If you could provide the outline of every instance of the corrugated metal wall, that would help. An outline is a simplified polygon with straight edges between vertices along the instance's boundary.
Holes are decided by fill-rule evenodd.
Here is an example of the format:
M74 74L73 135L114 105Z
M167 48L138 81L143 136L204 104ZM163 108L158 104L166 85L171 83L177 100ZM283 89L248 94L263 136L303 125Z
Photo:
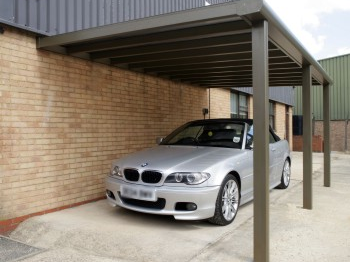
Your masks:
M350 54L326 59L319 61L322 66L328 73L332 78L334 82L333 86L331 88L331 120L344 120L350 118ZM312 89L313 106L312 108L315 120L323 120L323 90L322 86L314 86ZM302 115L302 90L300 86L295 89L295 106L294 115Z
M269 90L269 99L278 102L292 106L294 106L294 88L290 86L286 87L270 87ZM232 88L235 90L253 95L253 88L251 87L245 87L241 88Z
M48 35L62 34L63 33L120 22L173 12L206 6L206 2L210 4L217 4L236 0L138 0L0 0L0 22L1 22L28 29L35 32Z

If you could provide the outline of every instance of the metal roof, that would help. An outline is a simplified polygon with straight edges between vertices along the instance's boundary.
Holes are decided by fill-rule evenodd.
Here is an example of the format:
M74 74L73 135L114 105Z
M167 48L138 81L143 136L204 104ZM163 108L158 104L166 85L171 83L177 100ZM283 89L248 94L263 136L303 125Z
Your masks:
M337 56L319 60L319 62L327 71L332 78L334 83L331 89L331 120L346 120L350 118L350 54L345 55ZM312 110L315 120L323 120L323 111L324 107L323 102L323 91L319 88L313 88L312 91L313 102L312 106ZM292 112L296 115L302 115L303 110L302 97L302 86L295 87L295 110Z
M71 0L67 1L63 0L0 0L0 22L25 29L43 35L54 35L116 23L168 13L205 6L205 0ZM235 0L207 0L210 4L214 4Z
M263 20L268 20L269 52L269 86L296 86L302 84L302 66L310 63L312 70L312 80L314 85L332 84L332 80L317 62L285 27L263 0L241 0L223 4L215 5L120 23L113 24L49 37L39 37L37 43L38 48L52 51L132 70L205 87L243 87L252 86L252 27L255 22Z

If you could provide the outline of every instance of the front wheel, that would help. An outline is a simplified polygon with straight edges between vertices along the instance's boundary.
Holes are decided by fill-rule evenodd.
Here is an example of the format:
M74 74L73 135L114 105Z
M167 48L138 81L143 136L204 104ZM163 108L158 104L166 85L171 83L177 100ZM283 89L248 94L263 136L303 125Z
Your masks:
M288 159L286 159L283 168L281 178L281 183L276 187L281 189L285 189L289 186L290 182L291 169L290 168L290 163Z
M215 211L214 216L208 220L211 223L224 226L230 224L234 219L238 211L239 206L240 202L240 191L239 186L237 178L230 174L226 176L221 185L216 202Z

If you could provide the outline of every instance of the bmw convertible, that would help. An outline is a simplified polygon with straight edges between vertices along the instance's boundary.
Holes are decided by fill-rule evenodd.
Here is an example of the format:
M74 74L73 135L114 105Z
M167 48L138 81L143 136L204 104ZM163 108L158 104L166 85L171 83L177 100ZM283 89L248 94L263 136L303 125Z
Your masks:
M113 206L118 206L140 212L163 215L172 215L175 219L186 220L198 220L207 219L212 223L219 225L229 225L235 218L240 206L253 199L253 175L259 175L259 170L253 171L254 134L258 134L258 130L254 130L253 120L247 119L211 119L192 121L183 125L163 139L158 139L158 145L152 148L137 152L116 161L112 165L110 174L106 177L106 194L108 202ZM288 142L279 138L270 127L269 134L269 171L270 189L277 188L286 189L290 182L291 168L290 170L291 160Z

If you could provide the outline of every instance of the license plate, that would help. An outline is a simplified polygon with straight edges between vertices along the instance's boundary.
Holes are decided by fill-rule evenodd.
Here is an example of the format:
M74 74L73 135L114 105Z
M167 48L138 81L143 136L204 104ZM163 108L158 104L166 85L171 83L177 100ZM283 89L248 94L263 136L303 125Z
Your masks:
M122 197L135 199L142 200L151 201L155 202L157 200L155 190L149 189L142 187L122 186L120 188L120 192Z

